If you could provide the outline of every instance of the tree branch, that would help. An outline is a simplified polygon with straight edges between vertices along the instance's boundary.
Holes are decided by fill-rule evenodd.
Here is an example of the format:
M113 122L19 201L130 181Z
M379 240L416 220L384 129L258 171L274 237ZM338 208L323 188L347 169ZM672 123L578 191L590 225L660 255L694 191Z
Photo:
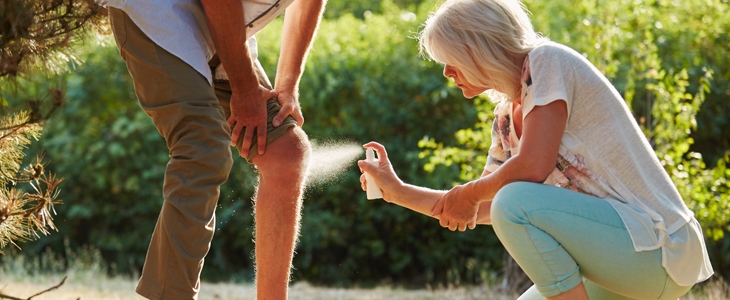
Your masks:
M57 289L64 284L66 279L67 279L67 276L64 276L60 283L45 290L35 294L29 297L24 299L11 296L0 293L0 299L21 300L32 300L32 298Z
M49 288L43 291L33 295L26 300L30 300L35 297L50 291L58 289L58 288L64 284L66 279L67 279L67 276L64 276L60 283L55 286Z

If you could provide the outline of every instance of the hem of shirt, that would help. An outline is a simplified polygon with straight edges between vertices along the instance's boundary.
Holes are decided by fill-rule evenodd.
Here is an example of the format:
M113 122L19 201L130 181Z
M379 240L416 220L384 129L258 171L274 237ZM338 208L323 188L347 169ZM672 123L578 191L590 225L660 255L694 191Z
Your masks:
M121 10L125 12L125 13L145 35L156 45L161 48L178 58L185 63L198 72L201 76L205 77L210 85L213 86L213 74L208 65L201 71L192 64L181 57L177 54L172 52L164 47L157 41L145 31L145 29L138 26L139 22L131 15L127 14L125 7L123 5L113 4L108 4L107 2L106 6L116 8ZM210 54L212 58L213 53ZM124 3L127 1L121 1Z
M711 264L702 233L701 227L696 219L692 217L692 219L679 228L686 226L691 226L694 228L687 231L696 233L695 238L699 239L699 242L701 247L703 259L703 266L699 269L697 269L698 274L696 279L693 279L691 283L687 282L679 282L676 277L678 277L671 270L674 268L668 267L669 262L666 259L667 256L665 252L669 250L664 246L661 247L662 253L662 266L666 271L668 276L680 286L689 286L706 281L713 276L715 272ZM702 276L700 275L706 271L710 272ZM668 240L671 240L671 235L669 235ZM686 272L686 270L682 270L682 272ZM678 230L674 232L680 231Z

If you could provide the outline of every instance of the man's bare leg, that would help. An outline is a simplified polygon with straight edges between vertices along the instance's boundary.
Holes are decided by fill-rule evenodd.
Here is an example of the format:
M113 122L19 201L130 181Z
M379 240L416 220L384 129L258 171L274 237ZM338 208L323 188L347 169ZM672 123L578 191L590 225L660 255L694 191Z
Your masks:
M257 299L262 300L275 300L287 298L293 252L299 229L300 213L306 173L311 149L306 135L300 127L294 127L281 137L268 144L264 155L258 155L252 159L259 171L259 184L255 199L255 243Z

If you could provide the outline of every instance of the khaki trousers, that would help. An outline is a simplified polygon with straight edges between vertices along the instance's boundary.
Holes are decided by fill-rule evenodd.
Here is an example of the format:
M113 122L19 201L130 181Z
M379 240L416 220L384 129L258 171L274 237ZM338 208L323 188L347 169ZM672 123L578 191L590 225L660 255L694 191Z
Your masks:
M227 179L233 163L230 147L231 133L226 121L230 113L228 102L231 94L227 82L216 82L214 89L206 78L186 63L158 46L145 35L122 10L109 7L109 15L116 42L134 82L134 86L140 105L151 118L169 148L170 160L166 168L163 187L164 202L153 234L137 290L139 294L149 299L196 299L200 286L200 276L205 256L208 252L215 228L215 211L220 187ZM270 125L268 143L296 124L290 115L284 124L276 128ZM273 99L269 101L269 124L278 110L278 101ZM271 86L261 68L257 63L260 84Z

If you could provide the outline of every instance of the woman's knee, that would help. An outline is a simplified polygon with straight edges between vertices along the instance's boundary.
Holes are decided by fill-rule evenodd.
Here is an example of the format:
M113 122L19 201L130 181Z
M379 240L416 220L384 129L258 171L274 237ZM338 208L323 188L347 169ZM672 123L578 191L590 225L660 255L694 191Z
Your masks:
M520 215L525 213L525 212L522 206L525 198L524 190L534 183L522 182L513 182L502 187L496 194L493 200L490 214L493 226L500 226L498 224L509 219L520 218Z

